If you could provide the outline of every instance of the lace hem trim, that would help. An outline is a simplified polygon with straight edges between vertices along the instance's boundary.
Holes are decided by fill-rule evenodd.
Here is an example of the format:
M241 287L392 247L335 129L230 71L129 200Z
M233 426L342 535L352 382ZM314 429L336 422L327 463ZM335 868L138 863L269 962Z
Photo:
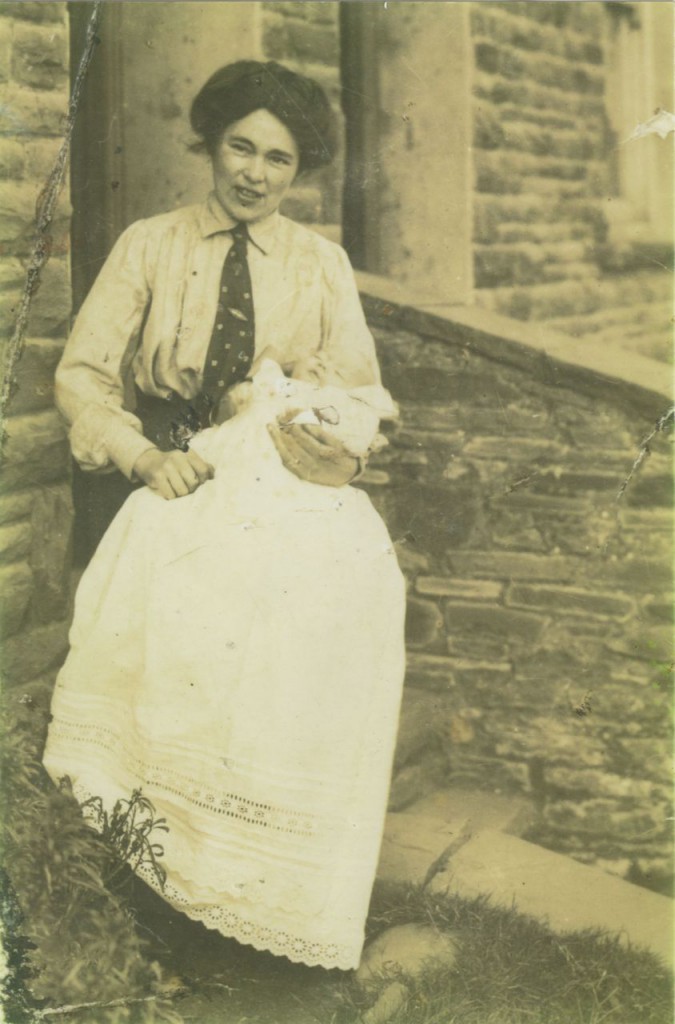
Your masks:
M197 921L229 938L233 938L243 944L251 946L261 952L265 951L311 967L320 966L326 969L354 970L359 966L362 943L357 948L335 943L327 943L304 938L289 931L274 928L249 921L230 909L222 906L207 906L195 905L186 900L169 881L161 890L150 870L138 870L139 875L169 903L190 918Z
M53 721L50 727L50 743L58 738L65 751L73 745L95 747L123 761L128 770L145 786L183 799L197 807L215 815L236 819L258 828L312 838L316 833L316 821L314 817L299 811L253 800L236 793L197 785L186 775L164 765L160 768L140 759L125 748L115 731L102 725L72 723L60 718Z
M363 939L351 945L308 939L290 931L259 924L247 919L226 906L214 904L205 905L191 903L168 878L161 887L152 868L142 863L136 869L136 874L172 906L190 918L221 934L261 951L267 951L285 957L293 962L330 969L353 970L359 965ZM76 798L82 802L90 797L85 787L77 784L73 787ZM89 824L98 831L96 820L86 815Z

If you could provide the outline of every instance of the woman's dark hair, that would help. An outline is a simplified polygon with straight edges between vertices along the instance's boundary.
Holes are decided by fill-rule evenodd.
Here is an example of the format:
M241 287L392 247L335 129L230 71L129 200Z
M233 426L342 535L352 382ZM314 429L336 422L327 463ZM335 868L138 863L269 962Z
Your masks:
M191 126L200 140L193 148L213 155L227 126L259 109L266 109L280 120L293 136L299 151L299 171L310 170L329 164L335 155L337 144L336 119L323 89L314 81L275 62L264 63L250 60L243 60L222 67L211 76L194 99L190 115Z

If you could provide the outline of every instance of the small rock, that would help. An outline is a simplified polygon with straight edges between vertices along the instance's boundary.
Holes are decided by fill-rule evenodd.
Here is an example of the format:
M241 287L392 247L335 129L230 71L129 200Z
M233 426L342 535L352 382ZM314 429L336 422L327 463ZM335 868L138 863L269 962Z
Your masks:
M413 978L419 976L428 967L446 966L450 970L455 964L457 948L455 940L448 934L426 925L408 924L390 928L378 936L364 951L362 962L356 973L357 983L364 989L376 988L383 979L401 974Z
M380 994L375 1004L362 1015L362 1024L383 1024L392 1018L404 1004L409 993L405 985L400 982L391 982Z

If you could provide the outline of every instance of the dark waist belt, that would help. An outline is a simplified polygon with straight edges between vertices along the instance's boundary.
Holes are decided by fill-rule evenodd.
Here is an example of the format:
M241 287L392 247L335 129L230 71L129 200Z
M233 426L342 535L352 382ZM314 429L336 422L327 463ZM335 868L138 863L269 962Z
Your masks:
M166 398L148 396L136 386L136 414L142 423L144 436L164 452L177 448L186 452L190 438L203 429L210 425L213 404L207 395L200 395L192 399L186 399L173 392Z

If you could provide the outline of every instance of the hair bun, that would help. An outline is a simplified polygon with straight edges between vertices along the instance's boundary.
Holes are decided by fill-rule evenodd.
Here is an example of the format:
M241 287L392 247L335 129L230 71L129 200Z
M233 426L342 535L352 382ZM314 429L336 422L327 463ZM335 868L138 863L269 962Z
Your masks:
M241 60L218 69L208 80L197 95L192 105L190 117L191 126L201 140L196 148L205 149L212 154L224 130L232 123L261 108L267 109L283 123L294 137L300 153L300 170L313 169L331 163L337 148L336 118L324 91L318 83L275 62L264 63L250 60Z

